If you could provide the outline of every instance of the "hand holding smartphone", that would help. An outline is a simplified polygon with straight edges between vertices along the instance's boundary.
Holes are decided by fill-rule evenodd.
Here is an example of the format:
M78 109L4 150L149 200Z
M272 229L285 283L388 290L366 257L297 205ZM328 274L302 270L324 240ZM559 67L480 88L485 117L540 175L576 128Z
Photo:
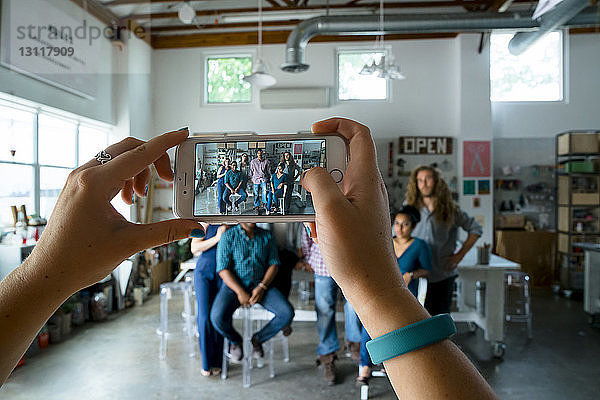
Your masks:
M173 210L175 215L181 218L192 218L211 223L222 222L289 222L314 220L314 208L311 194L300 185L300 178L303 172L314 167L324 167L338 183L342 181L348 160L347 141L337 133L316 135L311 133L268 135L223 133L190 137L176 148Z

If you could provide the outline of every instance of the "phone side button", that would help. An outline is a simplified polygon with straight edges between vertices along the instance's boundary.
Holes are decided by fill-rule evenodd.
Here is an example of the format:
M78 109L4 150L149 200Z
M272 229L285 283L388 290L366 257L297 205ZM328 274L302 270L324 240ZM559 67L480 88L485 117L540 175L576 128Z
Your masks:
M342 181L343 177L343 173L341 170L337 169L332 169L330 172L330 174L336 183L340 183Z

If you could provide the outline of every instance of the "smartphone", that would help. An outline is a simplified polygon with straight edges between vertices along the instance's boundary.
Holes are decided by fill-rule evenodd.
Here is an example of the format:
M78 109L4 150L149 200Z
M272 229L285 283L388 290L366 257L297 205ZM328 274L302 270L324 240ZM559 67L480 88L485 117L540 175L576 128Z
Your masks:
M260 135L255 133L230 133L199 135L188 138L176 148L173 211L176 217L194 219L212 223L265 222L293 222L314 221L314 207L311 193L307 192L299 183L302 172L317 166L327 169L338 184L343 180L349 155L347 139L336 133L319 135L308 132L293 134Z

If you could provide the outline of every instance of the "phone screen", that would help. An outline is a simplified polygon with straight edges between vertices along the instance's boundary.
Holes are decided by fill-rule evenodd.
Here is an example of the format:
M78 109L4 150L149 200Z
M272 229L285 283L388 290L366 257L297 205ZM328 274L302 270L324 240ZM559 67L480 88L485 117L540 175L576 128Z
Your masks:
M326 141L322 139L306 139L308 140L246 141L207 143L196 143L195 148L195 169L194 216L233 215L314 215L314 209L311 195L299 183L302 172L315 166L327 167L326 152Z

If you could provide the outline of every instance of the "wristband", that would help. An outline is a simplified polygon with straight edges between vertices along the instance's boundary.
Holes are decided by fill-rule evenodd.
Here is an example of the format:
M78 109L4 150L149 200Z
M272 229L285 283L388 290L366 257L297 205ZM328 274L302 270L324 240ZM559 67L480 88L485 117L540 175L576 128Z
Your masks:
M259 287L266 291L268 290L268 287L264 284L261 282L258 283L258 287Z
M456 328L454 322L449 314L441 314L430 318L417 322L396 330L374 339L366 343L366 347L372 360L373 364L379 364L383 362L399 356L441 341L453 336L456 332Z

